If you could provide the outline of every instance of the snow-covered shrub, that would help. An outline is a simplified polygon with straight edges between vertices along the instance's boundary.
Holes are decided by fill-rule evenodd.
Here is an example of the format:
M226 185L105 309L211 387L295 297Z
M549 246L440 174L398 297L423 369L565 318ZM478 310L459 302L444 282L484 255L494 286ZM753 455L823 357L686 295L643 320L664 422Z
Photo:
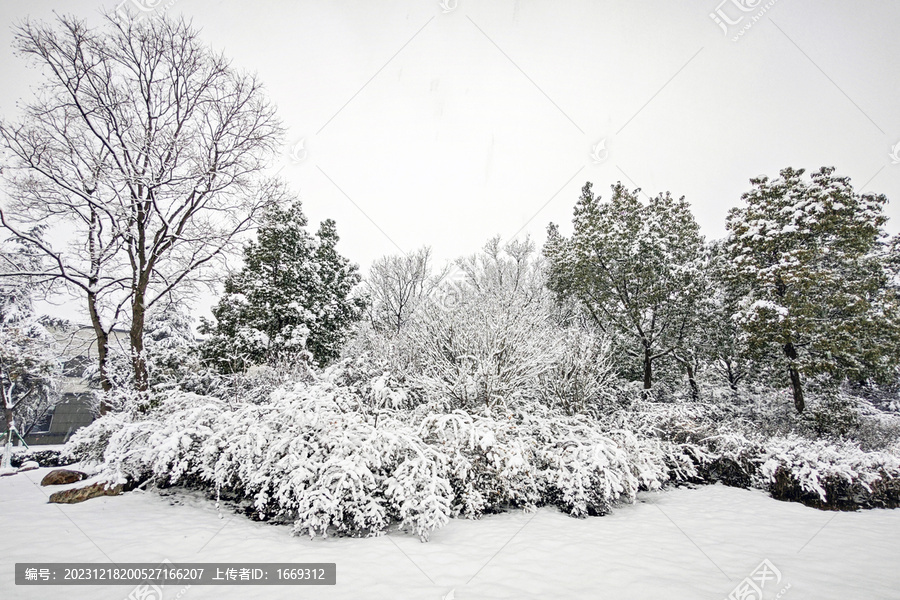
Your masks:
M503 409L473 413L458 410L448 414L430 414L422 420L422 431L426 440L447 455L456 498L455 513L469 518L510 507L530 508L542 504L553 504L574 515L605 514L616 503L633 501L636 491L659 489L668 479L661 446L653 440L641 440L627 431L602 432L593 421L581 416L570 416L535 405L529 412Z
M731 413L726 407L701 403L668 403L640 402L610 417L610 423L635 432L639 439L658 438L671 481L718 482L739 487L757 487L769 491L775 498L798 501L815 507L847 509L866 507L900 505L900 445L881 445L882 451L863 451L857 441L836 439L812 439L792 433L760 432L758 425L771 414L770 408L779 407L792 414L791 406L770 393L769 398L756 398L757 414L739 407ZM803 417L793 417L796 423L802 424ZM867 415L873 420L878 415Z
M102 412L129 413L148 410L158 394L146 392L140 392L130 386L114 387L108 391L93 389L90 393L88 404L93 415L97 416Z
M729 431L727 426L720 428L720 433L701 440L703 450L699 452L693 451L698 467L697 475L700 481L708 483L720 482L729 486L746 488L751 486L758 471L759 459L763 452L765 441L761 436L746 434L740 431Z
M107 474L121 482L140 482L151 480L162 485L171 485L185 482L185 477L194 474L204 449L204 445L210 438L218 425L218 419L228 405L216 399L173 391L159 399L159 409L150 411L145 415L137 415L129 422L124 423L110 438L104 456Z
M577 516L606 513L618 502L632 502L638 489L659 489L669 478L663 443L622 430L602 431L595 420L536 405L528 411L502 407L444 413L440 402L421 404L413 411L393 406L402 403L403 388L382 374L362 391L376 396L362 397L360 390L335 384L331 378L284 383L263 398L226 400L174 390L158 393L151 409L108 414L75 435L67 451L76 458L104 463L103 472L109 479L129 484L195 485L249 501L258 518L293 521L295 532L313 536L337 534L376 535L394 523L424 539L454 516L474 517L512 507L530 508L550 502Z
M538 396L541 376L549 371L560 340L548 323L550 316L549 298L534 299L512 292L481 294L473 289L460 294L458 303L451 308L429 310L412 334L421 354L422 366L420 382L428 395L446 398L450 409L468 409L506 404Z
M810 400L809 406L802 416L803 424L819 437L845 437L858 429L860 424L859 417L856 407L858 400L841 389L825 389Z
M452 494L443 457L419 438L410 424L391 418L377 420L364 413L348 410L347 391L323 381L312 385L302 382L283 386L257 402L235 403L173 390L158 397L158 404L149 411L105 415L74 437L69 451L75 456L96 460L101 452L106 476L113 480L134 484L150 482L160 485L197 484L252 500L259 517L293 519L295 532L313 535L380 533L393 521L426 540L431 530L443 526L450 517Z
M865 452L851 442L836 443L820 440L812 441L795 435L781 439L768 440L758 473L756 483L770 491L775 498L798 501L822 508L853 509L861 507L900 507L900 456L890 452Z
M605 337L581 325L559 325L554 318L552 302L547 294L469 287L456 282L456 303L444 307L435 301L426 301L402 331L388 334L361 324L341 360L325 372L336 384L351 387L365 397L365 404L373 409L389 403L395 408L432 404L438 412L450 413L458 409L478 412L483 407L528 406L536 403L559 408L570 414L581 413L599 414L616 403L617 395L613 390L610 345Z
M206 466L216 485L241 488L253 500L260 515L292 516L296 532L325 536L330 531L347 534L362 534L382 532L394 517L424 539L430 530L443 525L449 516L449 485L443 477L438 458L419 440L408 425L388 417L377 421L358 411L344 411L341 406L349 403L340 388L324 384L276 390L265 404L247 407L226 416L206 448L219 452L215 462Z
M841 386L822 386L809 395L808 409L796 419L797 425L794 429L807 437L840 440L847 440L859 443L866 450L878 450L890 447L900 439L900 415L885 409L889 406L880 402L881 407L876 406L871 400L844 382Z
M476 413L456 410L448 414L426 411L419 428L421 437L447 461L448 474L454 493L453 514L470 518L477 517L486 512L495 512L510 506L531 508L541 503L542 498L537 461L537 448L533 439L529 439L527 426L512 412L483 410Z
M289 374L273 372L236 376L239 381L217 387L220 396L194 394L180 390L157 391L153 407L108 414L75 434L67 449L73 458L104 463L103 472L109 479L134 485L197 485L225 498L236 499L259 519L293 523L293 532L306 535L379 535L395 524L425 540L452 517L472 518L513 507L529 509L549 503L577 517L607 514L616 504L633 502L639 490L658 490L670 482L715 482L770 490L774 497L797 500L820 507L889 506L900 504L900 449L869 454L850 442L813 441L797 436L765 436L756 432L752 412L712 403L679 401L656 402L627 387L609 388L606 393L618 395L614 409L593 416L572 413L525 395L513 402L447 411L447 400L434 391L429 393L393 373L343 361L326 371ZM263 377L264 386L250 383L255 376Z
M445 458L438 452L430 450L409 456L398 465L386 482L386 495L394 509L394 515L398 519L402 529L407 529L426 542L431 532L446 525L451 514L452 492L450 483L446 475Z
M17 468L21 467L25 463L31 461L37 462L42 467L55 467L70 464L75 461L65 459L57 449L45 449L38 447L32 447L24 451L18 452L14 452L11 458L11 466Z
M374 414L387 409L411 409L419 403L422 394L409 384L408 378L386 364L382 365L364 360L342 360L327 369L324 375L337 386L344 388L359 399L356 409Z
M811 439L795 434L764 434L757 431L757 423L768 414L765 410L750 420L717 406L698 404L647 404L636 406L636 411L620 418L630 418L629 427L641 436L657 436L662 442L671 481L683 480L706 483L719 482L738 487L756 487L767 490L776 498L796 501L822 508L850 508L899 505L900 501L900 453L889 448L879 452L864 452L855 441L835 439ZM784 406L790 413L790 405L776 400L762 406Z
M105 452L113 435L131 420L129 413L112 412L95 420L90 424L77 430L69 439L62 452L62 457L66 460L73 462L84 462L98 464L103 462Z
M559 406L570 414L580 413L597 414L615 404L615 390L611 387L614 380L614 366L612 358L612 346L609 340L588 327L572 325L558 330L561 342L554 354L550 359L550 368L540 376L542 398L549 406Z
M878 408L866 400L860 400L857 406L858 426L850 438L859 443L864 450L872 450L887 449L900 443L900 413L886 411Z
M605 436L594 428L569 425L556 440L545 444L541 449L540 456L545 466L544 472L548 485L548 499L576 517L607 514L618 502L633 503L638 490L657 490L669 477L658 449L640 442L630 433L622 431Z
M755 425L736 412L717 404L698 402L679 402L663 403L639 400L629 407L610 416L609 424L634 432L638 439L655 439L663 455L670 480L676 482L712 483L717 482L739 487L749 487L758 467L758 459L762 451L764 436L754 433Z
M718 422L743 431L751 430L765 438L781 438L795 433L810 439L843 440L856 442L865 450L879 450L887 448L900 441L900 415L887 410L889 405L882 403L878 405L846 384L836 388L833 384L812 381L806 396L807 410L799 415L790 403L790 390L771 388L759 385L749 386L739 394L718 394L714 403L720 411Z
M609 425L632 431L641 436L656 437L680 443L687 442L696 442L716 432L717 424L724 420L725 411L717 405L699 402L669 402L665 403L650 401L636 397L626 409L615 412L606 419Z

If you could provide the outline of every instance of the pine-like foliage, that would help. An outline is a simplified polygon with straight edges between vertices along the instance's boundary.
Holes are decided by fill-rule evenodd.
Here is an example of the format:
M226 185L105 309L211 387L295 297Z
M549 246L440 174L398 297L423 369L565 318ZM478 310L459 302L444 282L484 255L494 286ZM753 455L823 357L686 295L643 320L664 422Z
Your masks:
M804 403L801 375L830 374L838 381L845 376L859 380L893 373L899 356L900 318L896 294L890 287L889 255L884 244L885 196L855 193L848 178L834 176L834 168L823 168L806 180L803 171L785 168L774 181L764 177L750 180L754 188L743 196L744 206L731 210L727 224L730 234L724 246L735 277L747 288L737 317L747 337L747 342L758 357L777 361L790 377L797 411L803 411Z
M613 186L611 199L605 202L593 194L591 183L587 182L574 209L574 232L570 238L563 237L556 226L551 223L544 252L549 261L548 285L560 299L575 298L585 307L598 327L609 335L642 371L645 389L653 384L653 363L678 349L696 320L696 306L703 294L702 261L703 239L685 198L676 199L666 192L644 203L639 197L640 190L629 191L620 183Z
M361 317L363 302L351 296L351 291L360 280L356 266L336 251L338 238L334 221L324 220L315 236L306 231L307 220L298 201L286 206L274 206L268 210L258 231L258 239L245 247L243 269L226 280L224 294L213 311L216 323L203 322L200 332L212 335L203 348L205 356L225 372L241 371L250 366L296 359L308 351L317 363L324 364L337 357L348 326Z
M731 265L722 242L718 241L709 246L709 258L706 272L709 283L709 293L701 303L700 311L702 319L702 325L696 329L693 341L700 356L707 361L713 372L719 380L727 383L733 392L737 392L740 384L746 383L752 378L758 378L759 368L752 360L742 328L735 316L740 311L740 303L746 291L746 284L732 276Z

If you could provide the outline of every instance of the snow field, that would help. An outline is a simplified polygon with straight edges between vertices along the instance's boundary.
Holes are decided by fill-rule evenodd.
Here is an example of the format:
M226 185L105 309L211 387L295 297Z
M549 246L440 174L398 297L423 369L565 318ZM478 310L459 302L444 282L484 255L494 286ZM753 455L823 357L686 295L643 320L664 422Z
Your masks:
M0 525L6 534L0 553L0 598L124 600L133 588L126 586L15 587L13 572L15 562L152 562L167 559L173 562L336 562L337 586L294 588L290 587L166 586L164 600L192 599L296 598L325 599L440 599L453 590L455 599L556 598L679 599L724 598L766 558L780 571L781 580L766 584L763 599L768 600L788 586L781 598L897 599L900 573L896 566L896 540L900 532L900 511L879 509L856 512L828 512L770 499L764 492L716 485L639 494L637 504L620 506L607 516L578 520L546 506L533 513L514 511L473 520L453 519L424 545L417 537L394 530L382 537L313 539L290 535L290 527L253 522L223 507L220 517L213 502L197 492L133 492L74 505L46 504L50 490L37 485L49 468L0 478Z

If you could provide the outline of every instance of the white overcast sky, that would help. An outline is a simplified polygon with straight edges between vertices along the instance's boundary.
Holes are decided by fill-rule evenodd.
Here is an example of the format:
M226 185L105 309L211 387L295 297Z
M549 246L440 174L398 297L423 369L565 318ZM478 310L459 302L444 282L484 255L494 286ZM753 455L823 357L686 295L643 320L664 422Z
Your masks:
M439 262L476 251L489 237L530 234L541 244L550 220L569 230L572 208L586 180L604 197L617 180L652 194L667 190L687 197L707 238L723 237L727 213L757 174L775 175L785 165L813 170L830 164L862 190L884 193L891 199L889 231L900 231L900 167L890 156L900 139L900 1L884 0L852 2L833 0L633 0L603 1L433 0L280 2L209 0L127 0L129 6L150 6L191 17L210 46L223 51L238 67L258 72L288 129L283 152L274 165L299 193L310 220L336 219L343 253L366 269L375 257L431 245ZM14 118L17 99L29 97L35 77L11 51L10 25L24 17L51 19L54 11L71 13L96 23L100 9L119 5L91 0L33 1L0 4L0 114ZM710 14L737 24L720 27Z

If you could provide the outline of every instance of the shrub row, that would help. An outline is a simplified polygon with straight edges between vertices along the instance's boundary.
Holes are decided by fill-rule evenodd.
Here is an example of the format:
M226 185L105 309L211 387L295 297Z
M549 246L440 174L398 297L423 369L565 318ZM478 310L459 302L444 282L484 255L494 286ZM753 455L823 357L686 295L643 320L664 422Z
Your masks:
M551 504L576 517L607 514L617 503L633 502L638 491L657 490L669 482L721 482L727 485L767 489L775 498L798 501L821 508L849 509L858 507L897 506L900 492L900 452L866 452L850 442L813 441L796 436L768 438L743 432L740 421L726 419L715 405L637 401L599 420L535 405L446 411L445 405L423 403L414 408L394 408L382 400L402 393L391 379L383 375L363 392L326 378L281 386L259 398L224 399L176 391L161 393L150 410L109 414L76 434L66 449L71 459L101 463L108 478L127 485L195 485L249 501L256 518L292 521L295 533L313 536L382 534L393 523L425 540L452 517L474 518L511 507L526 509Z

